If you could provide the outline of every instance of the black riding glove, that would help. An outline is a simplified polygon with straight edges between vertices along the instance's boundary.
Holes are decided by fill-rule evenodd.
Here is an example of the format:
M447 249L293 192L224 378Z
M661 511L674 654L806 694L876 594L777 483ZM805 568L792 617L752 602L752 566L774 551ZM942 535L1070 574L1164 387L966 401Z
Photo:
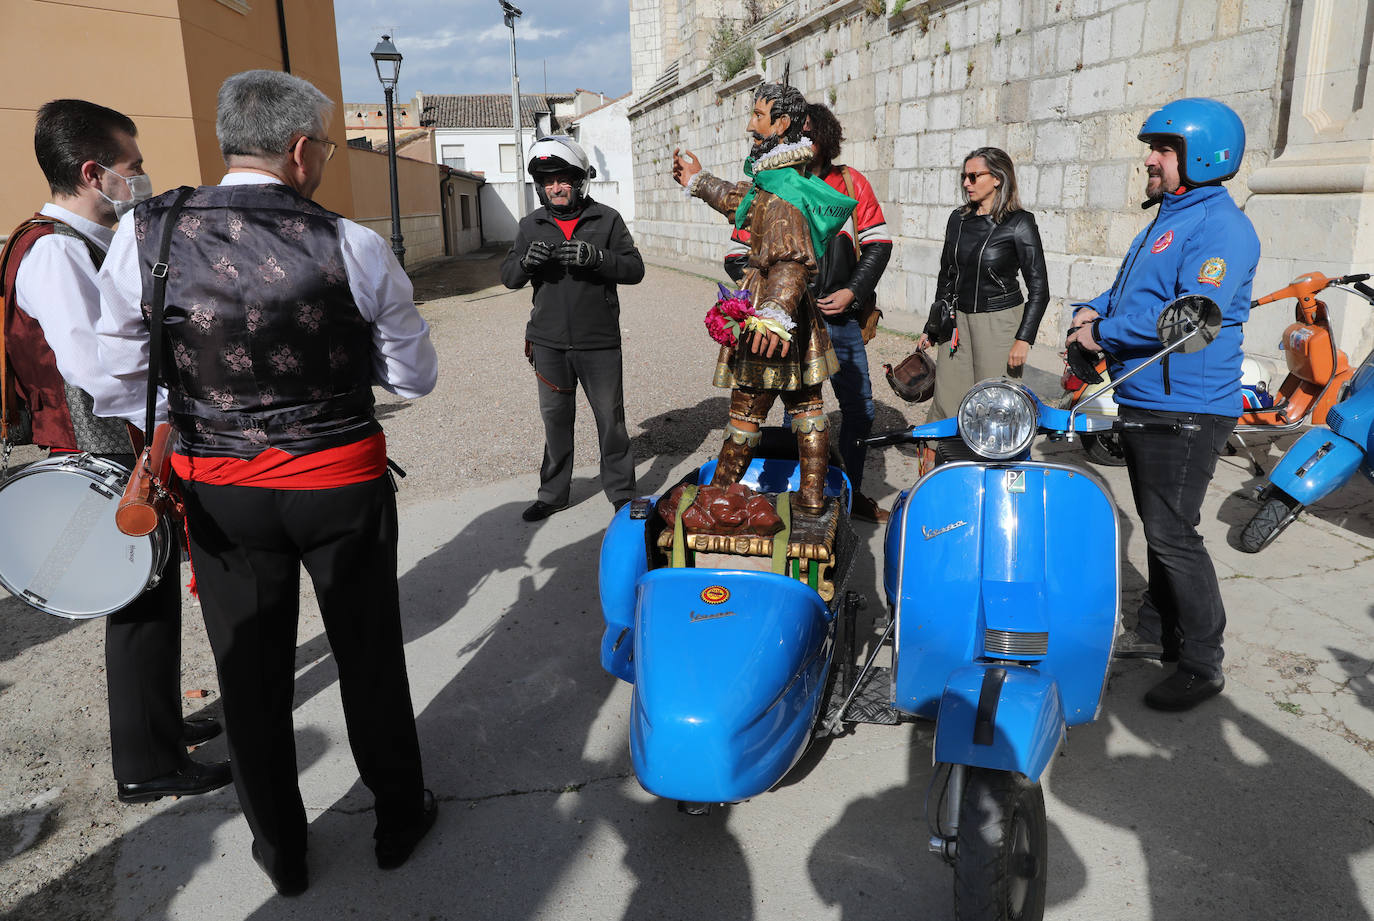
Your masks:
M533 275L538 268L550 260L555 255L555 249L552 243L544 241L532 241L520 262L521 268L527 275Z
M584 240L568 240L559 245L557 252L557 260L565 266L594 269L600 266L604 259L604 253Z

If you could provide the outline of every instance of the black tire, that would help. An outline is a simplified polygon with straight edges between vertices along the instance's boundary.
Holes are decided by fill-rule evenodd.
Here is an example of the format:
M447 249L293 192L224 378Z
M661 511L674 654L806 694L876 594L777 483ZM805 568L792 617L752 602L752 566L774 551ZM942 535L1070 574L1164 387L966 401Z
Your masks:
M1245 526L1239 539L1240 549L1248 553L1257 553L1270 543L1295 519L1303 507L1286 494L1281 493L1268 499Z
M1096 464L1104 466L1119 467L1125 466L1126 462L1120 436L1117 432L1097 434L1082 434L1083 445L1089 459Z
M1047 867L1047 826L1042 789L1021 774L978 768L967 769L957 836L957 855L955 859L955 917L960 921L1041 921L1046 899Z

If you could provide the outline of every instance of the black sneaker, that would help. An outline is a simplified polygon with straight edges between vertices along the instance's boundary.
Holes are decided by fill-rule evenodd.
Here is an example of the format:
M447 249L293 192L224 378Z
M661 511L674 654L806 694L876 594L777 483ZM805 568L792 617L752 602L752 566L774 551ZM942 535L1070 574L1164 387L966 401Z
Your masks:
M1181 668L1147 692L1144 698L1146 705L1157 710L1172 711L1182 711L1190 709L1221 692L1225 684L1224 678L1209 679Z
M1176 649L1165 649L1161 643L1147 640L1134 630L1126 629L1116 636L1112 656L1118 659L1144 658L1169 663L1178 661L1179 655Z
M531 522L539 521L547 518L553 514L568 508L567 502L557 505L546 503L541 500L536 500L532 505L525 509L521 516L524 521Z

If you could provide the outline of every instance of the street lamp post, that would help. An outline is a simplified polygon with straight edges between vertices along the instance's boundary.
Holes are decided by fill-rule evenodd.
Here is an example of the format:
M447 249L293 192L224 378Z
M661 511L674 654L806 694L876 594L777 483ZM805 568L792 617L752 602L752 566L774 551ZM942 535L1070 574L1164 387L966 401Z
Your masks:
M398 81L402 57L388 35L384 35L371 53L379 79L384 89L386 110L392 227L391 243L393 251L399 263L404 267L405 250L401 229L399 203L393 107L394 92Z
M506 0L498 0L504 14L504 20L511 32L510 54L512 77L512 101L513 121L516 153L517 195L517 220L525 215L525 173L523 161L523 145L518 74L516 54L515 23L523 12Z

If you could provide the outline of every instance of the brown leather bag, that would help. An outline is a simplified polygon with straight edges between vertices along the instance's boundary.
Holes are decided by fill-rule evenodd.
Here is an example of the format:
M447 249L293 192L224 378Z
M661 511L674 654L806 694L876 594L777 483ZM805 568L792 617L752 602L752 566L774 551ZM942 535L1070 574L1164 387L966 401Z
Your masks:
M180 517L183 510L179 500L169 487L171 475L171 445L172 427L167 423L160 423L155 429L152 443L141 452L116 508L115 523L122 534L137 537L146 536L156 529L161 515Z
M862 342L866 345L876 336L880 320L884 314L877 306L876 291L869 302L859 310L857 319L861 327ZM845 185L847 195L857 200L854 184L848 166L840 166ZM861 253L861 249L858 240L857 220L855 220L855 235L853 241L855 251L856 265Z

